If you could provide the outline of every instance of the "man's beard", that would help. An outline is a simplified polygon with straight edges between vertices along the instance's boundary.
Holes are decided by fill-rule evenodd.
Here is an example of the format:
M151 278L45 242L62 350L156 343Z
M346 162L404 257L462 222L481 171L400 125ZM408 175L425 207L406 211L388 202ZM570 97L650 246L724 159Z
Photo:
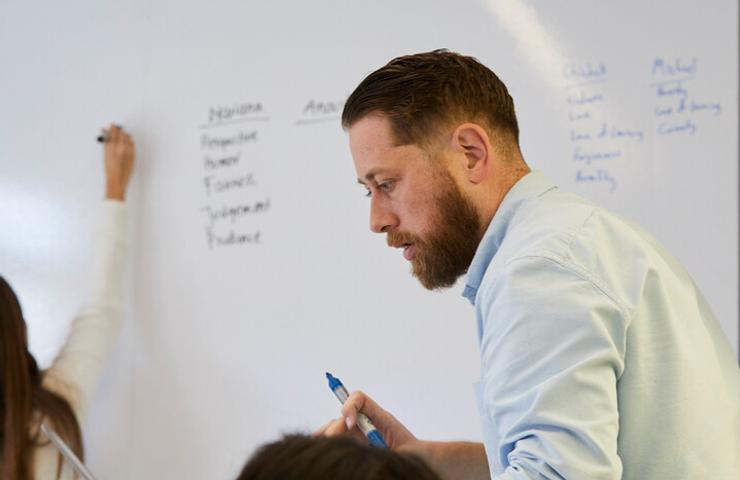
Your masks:
M473 204L465 198L449 173L443 170L438 187L438 193L433 199L436 212L433 218L430 233L422 237L410 233L390 231L387 238L388 245L414 244L415 252L411 261L412 273L424 287L430 290L450 287L466 272L472 261L480 240L481 223Z

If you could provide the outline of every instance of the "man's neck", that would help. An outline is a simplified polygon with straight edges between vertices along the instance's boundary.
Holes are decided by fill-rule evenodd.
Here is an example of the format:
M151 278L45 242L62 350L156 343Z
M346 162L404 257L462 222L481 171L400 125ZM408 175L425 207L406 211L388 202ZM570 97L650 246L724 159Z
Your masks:
M489 195L487 200L480 210L481 216L481 231L478 233L481 240L504 199L513 186L522 178L532 171L522 160L515 165L505 169L498 175L494 176L494 181L489 190Z

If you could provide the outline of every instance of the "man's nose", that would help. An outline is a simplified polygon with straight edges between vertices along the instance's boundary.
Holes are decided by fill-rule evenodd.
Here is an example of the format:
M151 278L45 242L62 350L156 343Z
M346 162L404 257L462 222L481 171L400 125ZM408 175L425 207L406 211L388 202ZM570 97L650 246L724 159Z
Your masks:
M385 204L384 200L373 195L371 200L370 215L370 228L372 232L379 233L383 233L398 226L398 218Z

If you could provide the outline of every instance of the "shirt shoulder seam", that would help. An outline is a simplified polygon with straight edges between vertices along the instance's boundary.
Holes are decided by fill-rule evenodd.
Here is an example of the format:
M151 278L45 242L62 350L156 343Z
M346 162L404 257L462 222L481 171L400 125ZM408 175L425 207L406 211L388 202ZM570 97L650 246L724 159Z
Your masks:
M565 262L561 259L551 255L543 254L527 254L513 257L507 260L504 265L506 267L518 261L535 260L545 260L556 264L565 270L572 273L590 284L612 302L627 319L627 324L631 323L631 314L622 301L613 293L597 278L575 263Z

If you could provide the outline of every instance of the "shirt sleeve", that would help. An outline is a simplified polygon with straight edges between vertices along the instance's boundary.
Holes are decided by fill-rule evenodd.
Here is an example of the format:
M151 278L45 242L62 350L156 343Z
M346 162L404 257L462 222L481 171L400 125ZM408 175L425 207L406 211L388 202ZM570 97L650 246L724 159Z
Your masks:
M52 365L46 372L44 378L44 386L60 394L69 401L80 422L84 420L88 402L97 384L107 356L118 335L122 313L122 281L126 249L126 206L121 202L106 199L103 205L102 219L96 239L96 251L92 260L90 298L73 321L68 338Z
M615 300L587 275L552 259L541 257L527 257L510 261L481 291L476 305L483 323L481 341L483 414L490 423L494 438L485 447L494 449L489 455L496 465L492 466L493 480L536 479L621 479L622 465L617 453L619 426L617 384L624 367L624 351L628 318Z

